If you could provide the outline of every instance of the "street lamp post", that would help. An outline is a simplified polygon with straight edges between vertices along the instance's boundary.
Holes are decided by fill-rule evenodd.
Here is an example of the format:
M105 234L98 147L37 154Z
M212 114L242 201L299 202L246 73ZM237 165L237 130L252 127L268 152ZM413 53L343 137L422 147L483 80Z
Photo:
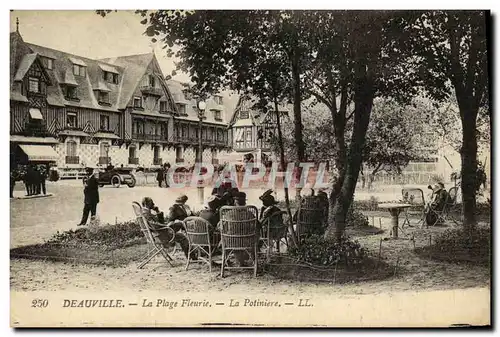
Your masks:
M198 151L196 161L199 165L200 173L202 169L203 148L202 141L202 122L204 115L204 111L206 107L206 103L203 101L199 101L198 104L198 117L199 121L198 125L199 129L198 138ZM200 180L199 182L198 180L198 200L200 205L202 205L204 201L204 187Z

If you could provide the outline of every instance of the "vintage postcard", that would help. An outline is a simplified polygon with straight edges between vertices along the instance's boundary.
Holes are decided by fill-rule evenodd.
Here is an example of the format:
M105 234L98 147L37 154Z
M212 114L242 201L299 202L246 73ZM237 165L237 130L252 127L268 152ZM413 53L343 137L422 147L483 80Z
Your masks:
M491 326L491 74L491 12L482 10L355 11L351 10L10 10L10 324L12 328L49 327L452 327Z

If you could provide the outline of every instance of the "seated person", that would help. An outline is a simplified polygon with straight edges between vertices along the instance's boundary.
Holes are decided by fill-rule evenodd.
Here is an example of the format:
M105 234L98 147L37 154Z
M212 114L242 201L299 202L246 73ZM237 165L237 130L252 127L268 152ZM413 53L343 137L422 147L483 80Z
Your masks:
M157 235L162 244L165 248L169 248L171 246L172 232L166 230L167 226L165 223L163 212L159 211L158 207L156 207L153 201L150 197L145 197L142 202L142 209L144 217L145 217L152 232ZM188 253L189 247L189 242L186 236L181 233L176 231L174 235L174 242L179 243L186 257ZM197 258L193 256L192 258Z
M212 196L208 199L206 208L199 212L198 216L206 220L210 223L209 232L211 235L211 243L218 243L220 240L220 232L218 228L219 221L220 217L219 213L219 209L222 205L221 199L216 196Z
M259 221L262 228L266 228L265 226L269 225L269 223L272 223L271 228L275 227L278 231L280 229L276 227L282 227L283 223L284 223L283 219L282 210L275 205L279 204L271 194L273 190L268 190L261 196L258 198L262 201L263 205L261 209L260 219ZM270 231L270 237L275 238L277 233L271 232ZM263 235L267 236L267 233L262 233Z
M428 206L425 218L427 225L436 225L439 219L436 212L440 212L444 210L446 206L448 199L448 193L445 189L443 183L438 183L433 186L433 191L432 200Z
M220 197L223 201L225 205L234 205L234 199L235 195L239 192L237 184L230 176L231 172L224 172L224 177L217 180L214 187L212 191L212 195L216 195Z
M240 266L246 266L246 261L250 258L255 259L253 252L252 250L250 255L245 251L235 251L234 254L235 258L238 262ZM243 192L238 192L235 197L235 206L246 206L246 194ZM255 219L256 215L247 209L245 216L244 216L238 220L246 220ZM256 237L258 243L260 236L260 225L257 220Z
M194 214L191 209L186 203L189 198L185 195L181 195L176 199L174 204L170 207L169 211L168 220L169 226L171 226L176 232L180 230L183 226L182 221L189 216L193 216Z

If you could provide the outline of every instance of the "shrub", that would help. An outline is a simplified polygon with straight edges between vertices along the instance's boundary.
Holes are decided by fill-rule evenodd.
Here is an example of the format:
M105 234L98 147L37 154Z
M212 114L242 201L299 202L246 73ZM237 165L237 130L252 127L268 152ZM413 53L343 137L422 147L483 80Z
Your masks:
M448 252L452 253L458 251L467 251L474 252L474 254L484 254L489 255L490 239L490 228L479 227L471 233L465 232L462 228L458 229L448 229L441 234L435 239L434 243L438 250L442 252Z
M292 257L296 258L300 261L321 266L333 266L337 264L354 265L362 262L366 255L365 251L357 241L351 241L348 237L344 237L339 243L334 240L326 239L323 236L313 235L300 240L299 247L290 247L289 252Z
M140 242L144 237L139 226L133 221L127 221L113 225L108 224L98 227L95 231L91 231L87 228L80 228L76 230L72 230L61 232L59 231L50 238L46 243L53 244L87 245L97 246L102 245L114 247L117 246L125 246L130 243L135 242Z
M366 216L359 210L357 208L354 204L351 204L346 216L346 226L361 227L369 226L369 221L367 216Z

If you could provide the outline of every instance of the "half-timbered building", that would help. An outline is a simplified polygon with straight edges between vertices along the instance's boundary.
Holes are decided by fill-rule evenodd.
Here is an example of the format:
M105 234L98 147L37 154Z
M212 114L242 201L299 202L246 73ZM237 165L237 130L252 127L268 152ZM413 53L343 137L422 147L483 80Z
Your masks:
M154 53L95 60L25 42L17 30L10 35L10 92L10 122L11 166L40 161L53 161L62 173L66 171L82 170L86 166L105 166L111 164L117 166L154 168L166 163L184 162L188 164L193 163L198 146L199 121L196 100L185 96L180 84L174 81L166 81ZM220 151L228 152L230 142L222 96L218 95L207 100L207 106L201 126L201 134L203 145L203 160L216 162Z

